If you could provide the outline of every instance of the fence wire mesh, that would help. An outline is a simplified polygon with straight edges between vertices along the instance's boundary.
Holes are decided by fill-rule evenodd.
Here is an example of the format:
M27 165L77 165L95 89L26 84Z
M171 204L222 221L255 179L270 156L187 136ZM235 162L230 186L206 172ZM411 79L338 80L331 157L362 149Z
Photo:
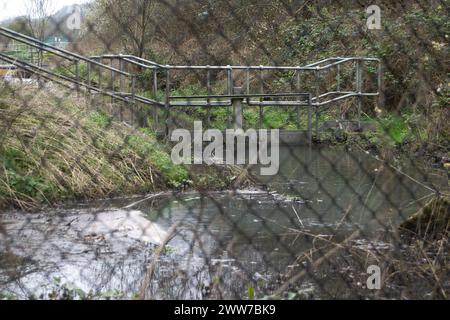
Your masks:
M0 299L448 299L450 293L449 262L449 104L449 1L362 1L184 0L94 0L63 7L49 0L27 0L24 8L10 1L0 1L0 99ZM203 129L279 130L280 142L265 150L278 165L275 174L263 175L261 169L272 163L249 163L252 156L261 155L261 145L251 150L251 137L240 164L238 150L224 148L228 161L221 161L218 145L209 164L194 157L196 148L203 150L212 139L203 139ZM200 133L200 144L188 147L190 164L176 164L171 156L178 139L170 139L177 129L186 129L190 138Z

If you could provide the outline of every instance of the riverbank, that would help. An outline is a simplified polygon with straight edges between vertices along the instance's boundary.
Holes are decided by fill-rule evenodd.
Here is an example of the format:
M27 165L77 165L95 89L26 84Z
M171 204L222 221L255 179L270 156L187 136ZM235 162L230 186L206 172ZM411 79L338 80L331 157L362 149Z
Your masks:
M327 130L321 134L320 142L315 142L324 145L344 147L350 150L356 148L377 156L382 160L392 163L400 163L406 159L412 160L422 167L428 168L441 169L450 172L450 141L444 139L437 141L432 139L422 141L410 133L408 128L404 128L409 133L390 133L388 128L383 126L381 121L373 121L368 125L369 129L360 131L356 130L351 131L337 130Z
M123 122L113 121L112 117L101 111L91 108L88 100L55 88L43 90L28 87L14 88L3 86L0 90L0 157L2 164L0 168L0 207L15 207L26 210L37 209L45 205L53 205L57 203L149 193L164 190L222 190L255 184L249 180L241 166L179 166L172 163L167 145L157 139L149 129L136 129ZM449 147L443 130L441 142L430 141L419 144L401 122L380 120L373 130L355 132L326 130L321 135L320 144L339 146L370 152L383 160L399 164L402 157L412 159L424 166L448 170Z
M189 168L172 164L169 150L149 130L132 128L124 122L113 121L112 117L102 112L89 108L87 99L55 89L41 90L34 88L11 88L4 85L0 90L0 157L2 165L0 169L0 207L15 207L25 210L32 210L44 206L72 200L85 200L137 194L145 194L162 190L182 190L190 188L214 190L227 188L233 184L233 177L239 176L240 171L239 167L214 166L198 168L193 171Z

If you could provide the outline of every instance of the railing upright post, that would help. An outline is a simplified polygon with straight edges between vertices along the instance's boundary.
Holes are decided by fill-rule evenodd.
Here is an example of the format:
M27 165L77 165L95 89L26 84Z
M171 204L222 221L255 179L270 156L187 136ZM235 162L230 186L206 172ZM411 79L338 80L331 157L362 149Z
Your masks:
M131 87L131 93L132 107L130 108L131 112L131 125L134 125L135 111L136 106L135 101L135 87L136 83L135 79L136 79L134 74L132 75L131 76L131 82L132 80Z
M207 67L207 89L208 95L211 95L212 91L211 84L211 70L209 64ZM208 97L207 102L207 106L206 123L208 130L210 126L211 112L211 107L210 100Z
M79 65L79 60L76 60L75 64L76 82L76 87L77 97L79 97L80 89L80 82Z
M111 86L111 93L115 94L114 81L115 83L115 74L113 70L111 70L111 82L110 80ZM111 96L111 103L113 108L114 108L115 100L113 96ZM111 58L110 61L110 67L113 68L113 58Z
M362 75L363 70L362 68L362 64L363 62L359 57L356 62L356 88L358 96L357 97L357 102L358 122L358 128L360 131L361 127L361 120L362 100L362 80L363 82Z
M153 69L153 84L152 88L153 96L154 99L157 99L158 85L158 69L159 68L155 67ZM159 121L158 116L159 107L155 104L153 107L153 115L154 127L156 130Z
M87 71L87 86L88 86L86 91L87 95L88 102L89 106L89 110L91 107L91 72L91 63L89 62L87 62L87 67L86 65Z
M310 92L308 95L308 139L310 146L312 143L312 96Z
M98 73L98 85L99 93L102 94L102 71L100 67L98 66L97 65ZM99 61L97 62L102 62L100 61L102 60L98 59Z
M233 81L232 76L233 78L232 69L230 65L228 65L227 68L227 79L228 95L232 95L233 93ZM227 125L228 129L231 125L232 111L232 106L231 106L228 112L227 122L229 123Z
M170 71L169 66L167 66L166 77L166 85L165 96L166 94L165 101L165 109L166 114L165 127L165 133L167 138L171 137L170 136L171 122L170 101L170 85L171 87L170 80Z
M337 67L337 92L340 92L341 90L341 71L340 64L338 64Z
M232 101L233 115L233 119L234 129L241 129L243 128L243 124L242 103L242 98L233 98ZM233 95L237 95L241 94L242 87L234 87L233 90Z
M336 89L339 94L341 90L341 65L339 64L338 63L336 67L337 73L336 79L337 81L337 87ZM342 111L342 103L338 102L339 106L339 114L341 119L343 120L345 119L344 115Z
M316 103L315 110L315 117L316 119L315 124L316 138L319 143L320 139L319 122L320 115L319 108L320 84L319 71L320 70L315 70L315 77L316 85L315 83L316 89L316 100L315 105Z
M123 74L120 74L119 79L119 89L120 93L123 93L124 91L124 83ZM120 102L119 113L119 118L122 123L123 120L123 104L124 103ZM124 70L124 62L122 58L119 58L119 68L122 73Z
M264 111L262 103L263 101L263 97L260 98L259 113L259 129L261 129L263 128L264 120ZM264 71L263 66L260 66L259 79L260 88L259 89L260 94L264 94L264 82L263 75Z
M300 130L301 128L301 121L300 102L299 103L296 107L297 119L297 129ZM300 78L300 69L298 69L296 73L297 77L297 85L296 83L297 92L299 93L301 92L300 85L301 87ZM298 97L299 101L301 101L302 97L301 95Z
M248 96L250 93L250 70L248 67L246 70L246 92Z

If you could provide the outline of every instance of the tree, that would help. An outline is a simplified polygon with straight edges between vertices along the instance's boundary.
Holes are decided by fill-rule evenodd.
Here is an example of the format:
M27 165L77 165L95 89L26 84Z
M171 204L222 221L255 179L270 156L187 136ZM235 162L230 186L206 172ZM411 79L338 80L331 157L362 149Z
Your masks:
M32 30L31 32L28 22L28 19L21 17L19 17L15 19L10 23L8 24L7 28L15 31L29 36L33 36Z
M27 17L26 15L27 20L32 36L42 41L46 38L45 37L51 13L53 12L53 5L52 0L28 0L26 3Z
M98 22L98 26L103 35L108 34L114 37L107 37L112 41L116 39L120 40L122 46L126 51L130 52L139 57L144 57L146 51L154 40L156 36L156 24L154 20L158 5L158 0L99 0L95 16L102 16L102 21ZM109 42L109 47L113 44Z

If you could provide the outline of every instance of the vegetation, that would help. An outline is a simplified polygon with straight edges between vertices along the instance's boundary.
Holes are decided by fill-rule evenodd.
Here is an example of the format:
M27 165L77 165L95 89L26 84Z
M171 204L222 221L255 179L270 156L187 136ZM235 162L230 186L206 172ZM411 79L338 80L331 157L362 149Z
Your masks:
M362 140L378 149L389 149L408 146L405 150L439 156L436 161L449 158L450 127L446 120L449 115L449 90L447 60L450 24L445 13L450 1L432 1L426 9L418 3L410 5L400 1L395 7L389 2L380 2L383 14L382 30L366 30L364 9L355 1L340 3L322 0L316 3L287 4L270 1L186 1L176 6L172 2L99 0L89 6L89 18L79 40L88 54L111 51L128 52L163 63L204 64L267 64L300 65L330 56L367 55L381 58L385 68L383 76L384 81L380 99L375 105L367 99L363 105L364 120L374 124L375 130L363 133ZM133 131L101 112L87 112L72 100L59 99L57 111L52 110L49 94L41 92L31 101L33 108L20 107L20 101L10 93L2 94L2 123L6 137L0 149L4 165L0 192L20 203L29 198L44 202L56 198L84 195L90 189L91 196L104 196L123 191L131 192L165 186L180 187L191 180L184 169L170 165L166 150L157 143L150 130ZM174 114L174 122L188 128L194 120L209 118L212 127L224 129L231 115L225 108L204 109L190 108ZM201 75L174 73L171 95L198 95L207 93ZM294 108L273 109L269 107L264 110L263 127L296 129L298 116ZM282 91L292 85L294 73L267 74L263 80L267 90ZM349 118L354 117L355 109L351 101L322 110L319 122L340 117L344 114ZM135 70L142 95L161 99L164 95L164 80L160 79L160 90L155 95L147 90L153 76L152 71ZM257 127L259 123L259 108L244 108L244 119L247 127ZM225 73L212 74L214 92L224 91ZM45 166L41 156L52 154L57 163L52 165L49 172L41 172ZM76 67L59 64L55 72L72 77ZM342 86L352 85L354 75L343 69ZM312 78L302 79L302 92L314 91ZM322 79L321 87L332 88L337 82L333 75ZM375 70L367 64L364 74L369 80ZM79 67L80 77L86 78L87 66L82 63ZM258 86L258 76L251 75L251 88ZM161 125L148 117L151 130ZM303 113L299 126L306 128L306 117ZM11 23L18 29L22 23L20 19ZM250 26L247 19L250 14L255 18ZM75 114L82 117L80 121L72 122ZM111 82L109 75L103 75L105 83ZM56 123L67 123L60 131ZM94 73L91 82L99 81ZM19 135L15 134L16 126L20 126ZM161 109L159 121L165 111ZM246 27L245 35L240 32ZM235 81L242 81L241 75Z
M186 168L174 165L167 150L149 130L142 129L137 131L124 124L113 121L111 117L100 111L91 111L85 107L86 101L72 96L55 98L55 92L49 93L43 90L28 90L15 91L2 87L0 98L0 124L2 140L0 147L0 155L2 166L0 170L0 197L2 205L12 204L25 208L31 208L41 203L49 203L65 199L103 197L125 194L153 191L166 188L183 188L193 183ZM194 180L202 187L226 187L230 179L214 179L197 172ZM208 174L213 176L224 171L211 168Z
M390 1L379 1L382 13L382 30L367 30L365 7L358 1L326 1L289 3L273 1L187 1L176 3L169 1L157 5L154 1L139 0L140 6L148 5L151 10L146 19L134 19L129 15L121 16L121 23L134 28L131 32L151 37L129 52L137 52L145 58L157 60L162 63L202 65L253 64L302 65L333 56L371 56L381 58L383 65L383 82L380 97L375 104L371 98L363 100L363 112L378 129L364 138L379 148L392 148L407 144L410 151L432 154L436 152L448 157L450 127L445 119L449 117L448 44L450 25L447 14L450 1L413 2L401 1L394 4ZM100 1L92 8L92 17L83 39L87 42L109 38L106 50L101 42L95 51L127 51L129 45L123 43L124 38L132 41L136 37L129 37L131 31L116 24L116 28L108 27L116 21L111 17L116 11L106 9L111 1ZM174 95L184 93L203 94L205 89L202 75L175 73L172 85ZM266 127L296 128L296 113L294 109L266 111L264 123ZM265 76L264 84L268 91L280 92L292 85L293 73L272 73ZM356 109L353 101L346 101L322 111L321 120L335 119L345 114L346 118L355 119ZM213 124L217 127L223 127L227 117L226 110L218 109L211 114ZM258 123L258 109L247 108L243 117L250 127ZM213 74L213 91L221 92L226 73ZM302 80L302 92L314 92L313 79L306 77ZM353 85L354 73L344 71L342 77L343 87ZM205 119L206 115L203 111L191 110L186 112L189 119ZM333 88L337 79L331 75L323 79L320 87ZM373 80L374 67L368 64L364 71L364 78ZM100 24L96 20L99 11L111 13ZM258 76L251 74L251 88L258 87ZM115 2L117 6L128 6L132 1ZM242 82L242 76L238 76L235 82Z

